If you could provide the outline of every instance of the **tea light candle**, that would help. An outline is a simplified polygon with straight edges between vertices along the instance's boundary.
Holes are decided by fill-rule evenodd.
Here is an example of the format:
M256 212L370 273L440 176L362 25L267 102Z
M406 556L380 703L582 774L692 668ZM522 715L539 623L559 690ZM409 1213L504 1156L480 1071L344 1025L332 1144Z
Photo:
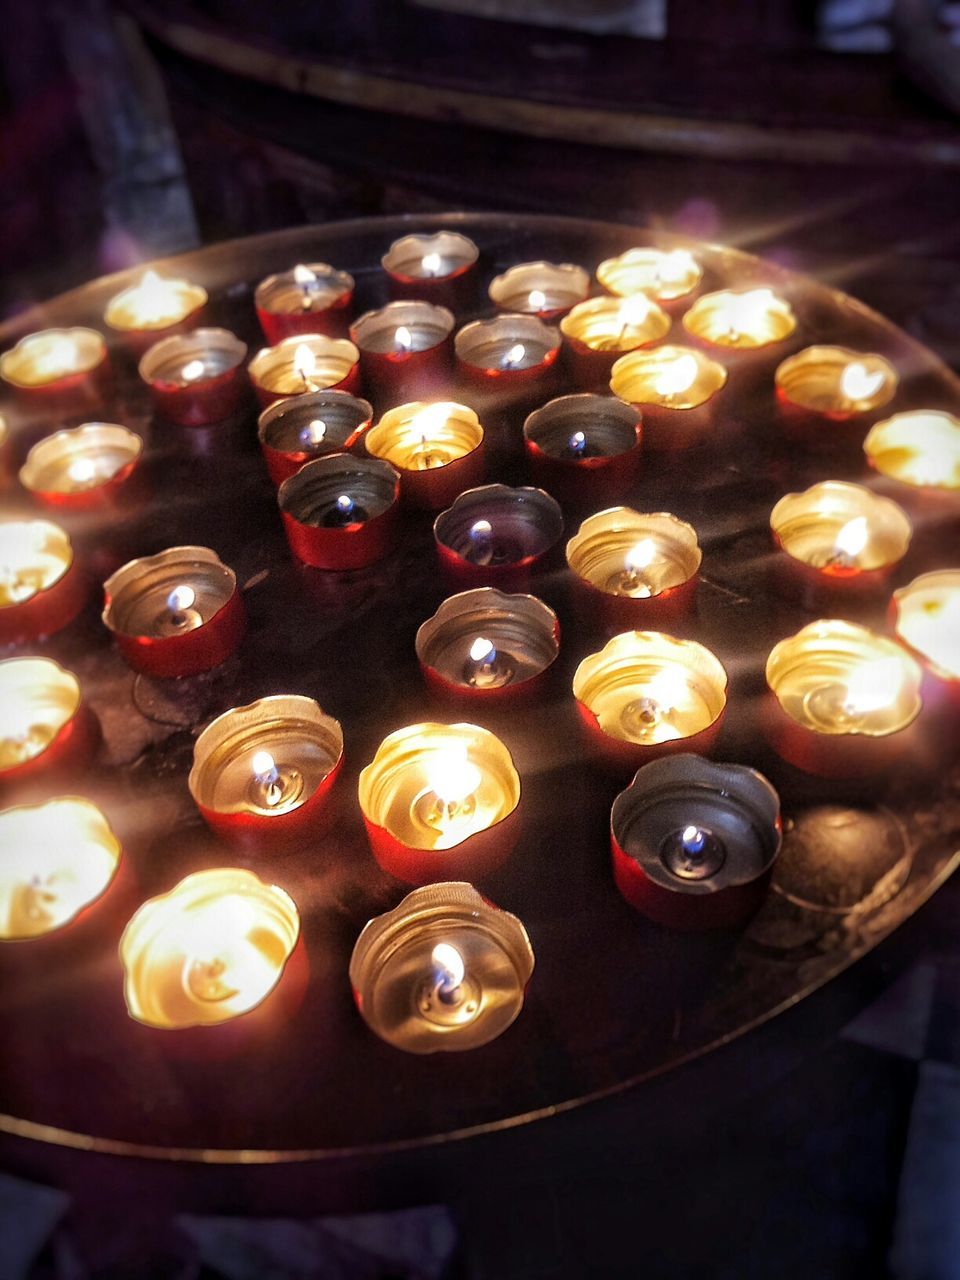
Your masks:
M682 317L683 327L692 338L732 352L752 351L784 340L795 331L798 323L787 301L768 288L754 288L745 290L726 290L702 295Z
M35 657L0 660L0 787L16 784L23 779L82 762L94 745L93 719L82 705L80 686L75 676L50 659Z
M563 501L593 506L599 501L618 498L631 487L640 470L641 416L636 410L613 397L588 394L557 397L527 417L523 429L525 448L533 480Z
M431 690L443 696L489 704L511 704L530 697L543 686L544 677L559 653L559 622L554 612L538 598L525 594L505 594L492 588L480 588L451 596L443 602L435 614L418 628L415 645L422 673Z
M606 764L632 771L654 757L683 750L704 753L711 749L718 734L726 702L727 675L714 653L698 643L657 632L633 631L614 636L598 653L591 654L580 663L573 678L573 691L579 713L589 739Z
M565 358L576 386L589 387L607 384L617 358L624 353L660 341L672 326L669 316L642 292L626 298L606 297L594 298L578 304L560 322Z
M567 263L556 264L541 260L516 265L492 279L488 291L491 302L501 311L531 315L547 321L557 319L586 298L589 292L590 280L588 272L578 265Z
M446 308L421 300L389 302L385 307L365 313L351 326L350 335L360 352L361 366L364 378L377 394L388 397L394 402L413 399L416 392L437 386L446 379L452 364L452 335L455 321L453 313Z
M357 394L360 388L359 362L360 354L353 342L320 334L303 334L289 337L268 348L263 348L255 354L248 367L249 376L261 406L266 408L279 398L335 389Z
M542 567L549 553L558 543L563 531L563 514L557 502L542 490L529 487L512 488L504 485L486 485L464 492L434 523L434 536L441 565L451 580L464 586L517 584L524 582L536 568Z
M268 276L256 288L254 298L256 314L268 344L272 346L293 335L306 334L324 334L335 337L345 331L347 315L353 299L355 283L351 275L324 263L298 264L289 270Z
M368 922L357 940L351 959L349 973L354 999L361 1016L373 1032L394 1047L414 1054L466 1050L486 1044L504 1032L519 1015L534 965L534 954L524 927L518 918L492 905L468 883L448 882L420 888L407 895L396 908Z
M922 663L932 677L954 698L960 699L960 569L946 569L923 574L893 593L891 611L896 636Z
M341 570L361 568L387 555L395 545L400 479L396 469L380 459L355 457L345 454L333 454L310 461L280 486L278 500L287 540L294 555L304 563L320 569Z
M122 656L133 669L155 677L181 677L206 671L224 662L238 647L245 628L245 614L235 574L209 547L178 546L126 563L104 583L105 604L102 616L104 624L113 633Z
M271 479L278 486L308 461L335 452L347 451L353 447L371 424L373 411L369 402L342 391L329 390L279 399L260 413L258 424L258 439Z
M179 334L163 339L149 348L140 360L139 375L147 385L157 413L168 421L181 425L199 426L221 421L243 406L245 389L238 370L246 356L247 346L230 331L220 328L200 328L188 333Z
M96 403L102 397L108 372L108 360L106 344L101 334L86 327L44 329L26 336L0 357L0 377L24 397L42 396L46 400L53 398L60 402Z
M339 722L324 713L314 700L300 695L273 695L223 713L209 724L197 738L187 786L207 824L219 835L238 842L252 841L257 847L297 839L317 827L342 763L343 735Z
M70 538L61 528L45 520L0 521L0 643L15 643L39 638L61 630L81 611L87 595L87 585L75 561Z
M691 447L707 435L713 426L715 398L727 383L727 371L723 366L700 351L673 345L665 345L649 351L637 351L620 357L611 369L610 388L616 396L642 411L646 446L658 450L673 450Z
M894 641L858 625L834 619L816 620L775 646L766 663L766 679L771 695L763 726L772 745L783 758L803 771L820 776L859 777L892 764L908 748L906 731L921 710L919 665Z
M556 362L560 347L560 332L533 315L503 314L492 319L475 321L461 328L454 339L459 373L469 381L483 385L494 379L509 383L538 381Z
M447 230L434 233L413 233L394 241L380 262L387 275L390 295L396 299L420 298L456 309L469 302L473 289L479 252L475 243L463 234Z
M293 900L279 887L262 882L253 872L238 868L216 868L190 874L167 893L146 901L127 924L118 948L125 975L124 996L130 1018L164 1030L219 1024L248 1013L267 999L279 982L300 934L299 914Z
M449 505L459 493L482 482L484 472L483 429L475 412L463 405L447 401L432 404L417 401L401 405L385 413L378 424L366 434L365 443L368 453L392 464L399 471L401 495L411 506L431 510L439 510Z
M780 801L776 791L762 774L743 766L713 763L691 753L650 762L638 771L629 787L618 795L611 810L611 848L614 879L625 900L653 922L675 929L692 930L741 926L758 909L766 893L781 843Z
M597 268L597 281L609 292L618 296L629 296L636 293L645 293L660 302L667 302L686 297L698 287L702 278L702 269L693 254L685 249L664 250L650 247L634 247L615 257L604 260Z
M121 291L110 299L104 313L104 321L108 327L121 334L134 348L141 350L155 341L164 331L186 326L195 321L209 298L205 289L184 279L162 278L152 270L147 270L139 282Z
M372 762L360 772L358 795L372 853L382 870L406 883L423 884L451 877L483 879L504 864L519 837L520 780L506 746L489 731L471 724L420 723L398 730L383 740Z
M0 812L0 845L5 853L0 864L0 940L34 939L64 927L102 896L116 873L122 850L107 820L97 807L85 799L70 796L54 799L40 805L16 807Z
M837 598L852 592L859 595L882 589L909 546L913 530L909 519L897 504L857 484L835 481L817 483L801 493L789 493L779 500L771 512L770 525L775 544L785 552L787 559L777 562L777 579L785 590L811 603L827 597Z
M897 414L873 426L862 444L869 465L885 476L910 487L938 489L953 491L960 490L960 419L949 413L933 410L913 410Z
M84 508L111 500L136 468L143 448L141 437L121 425L97 422L84 424L74 429L61 431L43 439L32 447L19 474L21 483L40 503L67 508Z
M599 618L621 630L645 621L675 618L687 610L693 602L702 555L694 528L669 513L639 513L627 507L614 507L587 518L567 545L566 556L579 596L578 603L587 620Z
M863 419L889 402L896 393L899 381L895 368L883 357L877 354L856 352L840 346L815 345L807 348L782 362L774 374L779 409L788 422L815 427L821 436L824 422L837 422Z

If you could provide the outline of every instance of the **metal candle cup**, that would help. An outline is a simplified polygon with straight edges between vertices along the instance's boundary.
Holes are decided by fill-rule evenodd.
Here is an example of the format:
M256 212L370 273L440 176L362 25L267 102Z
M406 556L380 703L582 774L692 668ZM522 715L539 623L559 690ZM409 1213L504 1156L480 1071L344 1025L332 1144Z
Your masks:
M92 715L82 703L80 686L75 676L48 658L26 657L0 661L0 789L17 784L21 781L82 763L94 746L96 734Z
M637 293L628 298L606 297L592 298L575 306L559 323L564 343L564 358L576 385L587 389L607 385L616 360L625 353L657 342L665 337L671 326L670 317L644 293Z
M309 461L333 452L347 451L358 441L372 421L373 410L369 402L342 391L329 390L279 399L261 412L258 422L258 439L271 478L277 487Z
M334 389L356 394L360 391L359 352L353 343L345 339L332 338L322 334L302 334L285 338L273 346L260 349L253 357L248 367L248 373L259 403L264 409L280 398Z
M778 585L788 595L802 600L808 607L818 608L826 602L866 596L884 590L894 569L909 548L913 526L899 505L859 485L834 480L815 484L803 492L787 494L776 503L769 520L774 543L786 553L773 566Z
M933 410L914 410L894 415L874 425L863 442L863 449L869 465L881 474L906 486L955 492L960 490L960 419L949 413Z
M413 233L395 241L381 259L381 264L387 275L390 296L395 299L420 298L455 310L469 303L473 294L479 251L475 243L466 236L456 232L442 230L435 233Z
M823 619L810 624L773 647L766 664L766 678L770 693L763 723L766 736L780 756L803 771L818 776L843 778L865 776L893 765L909 748L909 728L921 710L921 669L896 641L857 625L835 619Z
M411 507L438 511L449 506L460 493L481 483L484 477L484 433L476 413L465 406L449 401L433 403L414 401L387 411L376 425L364 436L367 453L389 463L399 471L401 496Z
M65 411L81 405L91 406L100 403L110 374L106 343L99 332L85 327L45 329L28 335L0 357L0 379L10 384L23 400L41 400L45 404L60 406Z
M747 289L725 290L702 295L683 316L682 323L687 333L695 340L715 348L722 348L727 356L754 351L785 340L796 330L797 322L789 303L767 287Z
M61 528L45 520L0 521L0 643L15 643L39 638L60 631L79 613L87 597L87 585L76 562L69 537Z
M556 264L540 260L516 265L492 279L488 291L489 299L501 311L534 316L546 321L558 319L589 296L590 278L585 268L569 263Z
M542 490L530 487L513 488L502 485L487 485L464 492L434 522L434 536L441 564L449 579L462 588L486 585L506 587L524 584L558 543L563 531L563 514L557 502Z
M104 313L104 323L122 337L138 355L161 338L186 329L195 324L208 300L207 292L203 287L182 279L164 278L147 269L140 281L117 294L109 300Z
M248 869L216 868L190 874L167 893L146 901L129 921L120 941L119 954L125 972L124 997L130 1017L151 1027L167 1030L214 1026L250 1013L268 998L280 982L300 934L299 914L293 900L279 887L264 883Z
M244 402L245 386L240 374L240 367L247 353L247 346L231 332L221 328L201 328L164 339L150 347L139 361L139 375L148 386L155 409L162 418L179 425L200 426L222 421L238 410Z
M618 296L627 296L639 292L645 293L661 303L685 299L700 285L703 270L692 254L686 249L663 250L650 247L637 247L599 263L596 274L598 282L609 292Z
M323 812L342 763L343 735L339 722L324 713L314 700L300 695L273 695L223 713L209 724L197 738L188 786L202 816L215 833L234 842L251 843L257 848L303 840L322 827Z
M324 263L297 264L289 270L266 277L256 288L254 298L257 317L268 344L272 346L290 336L302 334L323 334L337 337L346 331L348 311L352 303L355 285L353 277Z
M393 547L398 514L400 479L395 469L380 459L331 454L308 463L281 485L278 494L278 502L289 546L299 560L316 568L330 570L347 570L361 568L383 558Z
M643 413L645 447L665 451L682 450L698 443L709 434L714 422L715 398L727 383L727 371L722 365L696 349L665 345L649 351L637 351L620 357L612 367L609 386L615 395Z
M99 899L115 876L121 857L121 848L107 820L96 806L80 797L64 796L33 806L16 807L0 812L0 844L4 854L0 867L0 941L38 938L63 928Z
M573 574L578 606L587 624L600 618L605 625L619 631L659 624L678 618L690 608L694 600L702 555L693 527L669 513L639 513L627 507L614 507L587 518L567 545L565 558Z
M377 310L367 312L351 325L350 336L360 351L360 362L365 382L375 393L395 403L413 399L419 392L437 390L446 382L452 365L454 314L446 308L421 300L394 301Z
M633 631L614 636L600 652L589 655L579 665L573 679L573 691L588 737L606 764L631 772L655 757L680 751L709 753L717 737L726 703L727 675L721 663L707 648L693 641L677 639L664 633Z
M448 879L482 879L499 868L509 856L520 834L520 780L506 746L489 731L471 724L417 723L385 737L372 762L361 771L357 793L372 852L382 870L408 884L423 884Z
M498 380L505 385L521 385L535 382L544 376L556 362L560 347L560 332L534 316L506 313L492 319L475 321L461 328L454 338L458 372L469 381L486 387Z
M641 417L639 412L614 397L588 394L557 397L527 417L523 429L526 453L533 481L562 501L575 505L591 506L621 497L631 486L640 471Z
M830 423L862 424L874 413L894 398L899 381L896 370L883 356L870 353L862 353L838 346L817 345L805 349L783 361L775 370L775 384L779 411L787 424L815 444L822 444Z
M898 639L924 665L928 681L937 692L946 694L956 707L960 708L960 569L946 569L923 574L893 593L890 612L895 633Z
M559 651L559 624L555 613L538 598L525 594L505 594L493 588L480 588L451 596L442 603L436 613L418 628L415 644L420 667L431 690L445 697L489 705L510 705L529 698L539 690Z
M67 509L89 508L111 501L138 464L144 446L140 436L118 424L96 422L84 424L74 429L60 431L41 440L32 447L19 474L20 482L38 502Z
M179 546L126 563L104 583L105 604L102 616L104 624L113 633L122 656L133 669L154 677L171 678L198 674L221 664L237 649L245 628L245 613L234 573L209 547Z
M625 900L650 920L670 928L688 930L737 927L745 923L763 902L781 843L780 801L776 791L761 773L742 766L710 762L692 753L652 762L639 770L628 788L618 795L611 810L611 848L614 879Z
M373 1033L400 1050L416 1054L468 1050L491 1042L512 1024L522 1008L525 990L534 969L534 954L521 920L489 903L467 882L444 882L416 889L390 911L369 921L357 939L351 958L349 974L356 1006Z

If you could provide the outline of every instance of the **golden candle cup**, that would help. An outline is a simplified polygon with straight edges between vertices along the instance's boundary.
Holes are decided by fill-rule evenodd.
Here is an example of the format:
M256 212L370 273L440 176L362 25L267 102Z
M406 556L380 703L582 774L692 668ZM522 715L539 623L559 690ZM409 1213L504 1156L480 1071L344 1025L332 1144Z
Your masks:
M80 686L75 676L50 659L38 657L22 657L0 661L0 783L6 775L39 758L52 746L77 713L81 700Z
M21 484L39 499L66 505L122 483L137 464L143 449L143 441L139 435L118 424L95 422L58 432L41 440L32 447L19 474Z
M781 404L828 418L845 419L873 412L887 404L895 396L899 383L899 377L893 365L880 354L858 352L841 346L813 345L784 360L775 371L775 385Z
M731 351L746 351L758 349L784 340L796 330L797 322L789 303L767 287L748 289L725 290L702 295L682 317L683 328L694 338Z
M44 329L26 336L0 357L0 378L19 389L28 390L39 389L92 372L106 359L106 345L101 333L86 327Z
M960 567L924 573L893 593L892 608L896 635L924 664L939 679L960 688Z
M556 264L540 260L515 265L493 279L489 285L488 294L491 301L499 310L548 318L557 317L585 299L589 293L590 281L588 272L578 265L568 263Z
M953 491L960 490L960 419L947 412L920 409L896 414L874 425L863 442L863 449L869 464L884 476L909 486Z
M357 367L360 353L352 341L314 334L297 334L283 339L273 346L259 349L250 362L248 372L261 404L265 407L275 398L319 391L335 387L355 391L358 384Z
M161 277L149 269L138 282L115 295L110 299L104 312L104 321L110 328L123 333L161 330L181 324L206 304L208 297L205 289L184 279Z
M401 494L412 505L435 510L446 508L459 493L482 482L484 473L483 450L484 431L473 409L450 401L436 402L413 401L388 410L376 425L367 431L364 441L368 453L393 465L400 473Z
M702 278L702 269L693 254L685 249L664 250L651 247L635 247L600 263L596 273L598 282L611 293L622 297L641 291L662 302L672 301L688 295L696 289Z

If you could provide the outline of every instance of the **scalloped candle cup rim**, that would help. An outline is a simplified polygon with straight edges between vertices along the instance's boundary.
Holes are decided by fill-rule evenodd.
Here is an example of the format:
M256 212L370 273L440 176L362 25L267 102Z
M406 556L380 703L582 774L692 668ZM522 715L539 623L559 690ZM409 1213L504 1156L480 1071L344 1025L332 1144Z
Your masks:
M901 629L904 621L904 606L908 601L913 608L917 608L917 597L921 597L928 592L935 594L940 590L951 593L958 603L956 607L960 613L960 568L929 571L919 575L909 583L893 592L891 603L894 620L894 630L900 642L908 648L912 654L916 654L935 676L944 681L953 682L960 681L960 635L956 635L956 651L952 668L943 664L939 655L935 657L917 644ZM929 605L919 607L929 609Z
M143 440L139 435L120 424L101 422L89 422L74 428L60 430L43 438L32 446L19 473L20 484L32 492L72 493L96 490L110 483L119 473L139 460L143 451ZM55 487L51 488L43 483L43 468L56 460L58 454L72 443L77 444L76 457L82 459L97 451L97 443L121 455L113 471L78 489ZM82 447L87 439L92 443L88 450Z
M422 233L412 233L396 238L380 259L383 270L393 275L419 284L446 281L462 273L478 261L479 249L472 239L459 232L442 229L436 232ZM462 252L462 259L456 267L441 275L411 275L404 271L404 266L413 261L419 262L430 253L436 253L442 258L444 254L444 246L452 245ZM406 248L410 250L410 257L404 256ZM448 248L448 256L454 256L453 250Z
M133 559L116 570L104 583L105 604L101 616L103 623L112 633L135 639L145 638L143 632L127 630L116 615L122 612L122 606L129 608L131 595L135 600L139 595L144 575L154 570L165 571L173 588L185 578L195 579L197 569L202 569L211 583L229 588L213 613L202 621L206 626L227 606L237 593L237 574L209 548L197 546L176 546L151 555Z
M75 674L62 666L52 658L35 656L0 658L0 706L6 702L4 690L5 678L14 676L14 668L18 669L22 680L12 680L16 698L29 702L31 690L40 685L48 687L52 682L64 699L63 705L57 708L53 722L47 726L52 730L50 739L36 752L22 761L16 761L5 767L0 764L0 779L20 769L23 765L40 759L62 731L75 717L81 705L82 695L79 681ZM31 675L35 676L33 683L23 689L23 680L29 680Z
M153 386L187 392L234 371L245 359L248 349L247 344L230 331L221 327L201 327L184 334L174 334L151 345L138 362L138 373L143 381ZM231 362L213 372L205 373L193 381L184 382L162 376L167 363L176 364L178 357L200 359L203 352L211 350L226 355Z
M35 331L20 338L14 346L0 355L0 378L20 389L33 389L46 387L66 379L90 373L106 359L107 347L103 335L98 331L86 326L67 326ZM44 342L54 342L59 339L71 343L77 351L82 342L88 349L87 357L73 366L40 379L18 377L18 368L26 358L32 346L40 346Z
M897 563L907 553L914 528L906 514L897 503L860 485L844 481L822 481L811 485L806 490L784 494L771 510L769 522L774 538L791 558L810 567L818 567L812 559L798 553L797 542L816 525L834 538L824 537L822 549L829 551L847 523L859 518L866 519L868 541L855 566L866 572L888 568ZM866 555L872 548L873 558Z
M45 530L45 538L53 540L56 558L61 561L61 566L55 576L24 599L10 602L6 604L0 603L0 612L5 609L16 609L36 599L51 589L64 578L75 562L75 554L70 536L60 527L47 519L10 519L0 520L0 547L3 546L3 531L12 526L41 528Z
M103 314L104 323L116 333L143 333L155 331L159 332L183 323L208 303L209 295L203 286L182 278L157 276L155 288L169 292L177 291L188 304L174 315L163 315L152 321L125 322L117 324L117 315L130 300L128 295L134 295L151 286L145 286L143 278L128 286L109 299ZM143 275L151 274L148 268Z

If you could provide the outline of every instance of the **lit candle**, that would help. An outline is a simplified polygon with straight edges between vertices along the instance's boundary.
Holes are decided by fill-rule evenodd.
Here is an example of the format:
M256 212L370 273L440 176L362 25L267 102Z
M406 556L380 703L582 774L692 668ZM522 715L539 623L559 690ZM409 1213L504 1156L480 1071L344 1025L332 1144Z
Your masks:
M921 661L936 680L946 684L954 697L960 693L960 569L946 569L923 574L893 593L892 612L896 635Z
M19 642L51 634L65 627L81 610L87 595L86 583L76 564L70 539L61 528L45 520L0 521L0 643Z
M660 341L672 325L669 316L642 292L626 298L608 297L593 298L578 304L559 322L565 345L565 355L576 385L587 387L607 384L617 358L624 353Z
M359 391L359 352L353 342L324 335L307 333L293 335L257 352L248 366L249 375L260 404L265 408L279 398L317 392L333 388L353 393Z
M436 510L447 507L461 491L482 482L484 472L483 429L475 412L465 406L446 401L433 404L417 401L387 411L378 424L366 433L365 442L368 453L392 464L400 473L401 494L413 506Z
M367 1024L378 1036L399 1049L418 1054L471 1049L487 1043L504 1032L519 1014L535 960L526 932L518 918L495 907L467 883L452 882L413 891L396 908L368 922L354 946L349 972L356 1005Z
M873 426L863 442L863 449L869 465L888 478L913 487L942 489L953 491L960 489L960 419L949 413L933 410L913 410L897 414Z
M582 267L570 263L554 264L543 260L515 265L494 278L489 285L489 298L500 311L533 315L545 320L557 319L586 298L589 292L590 281L588 272Z
M195 321L197 315L207 302L207 290L186 280L159 277L153 270L147 270L139 282L125 289L110 299L104 313L104 320L108 327L121 333L137 348L155 340L158 332Z
M682 323L686 331L695 339L733 351L754 350L786 339L796 330L797 321L788 303L767 287L745 290L728 290L702 295L684 315Z
M182 425L199 426L222 421L243 406L245 386L238 373L247 352L247 346L231 332L221 328L200 328L165 338L150 347L139 361L139 375L147 385L157 412L169 421Z
M372 762L359 775L359 800L372 850L381 869L408 883L423 884L452 875L484 877L507 859L519 835L520 780L506 746L490 732L474 725L421 723L399 730L384 739Z
M83 752L92 748L92 727L82 710L80 686L75 676L48 658L28 657L0 661L0 786L16 782L27 776L81 760Z
M438 556L445 571L454 583L465 586L522 584L533 570L542 566L562 535L563 515L557 501L538 488L486 485L462 493L450 507L439 515L433 527Z
M288 337L305 333L320 333L335 337L343 331L354 292L354 280L347 272L339 271L324 263L298 263L290 270L268 276L256 288L254 298L257 315L268 344L274 345Z
M582 394L555 398L526 418L523 429L526 453L534 480L562 501L592 507L619 497L628 490L639 473L641 461L640 449L642 430L640 412L611 396Z
M31 448L20 472L20 483L40 501L53 505L76 507L109 500L131 475L142 453L143 443L140 436L120 425L108 423L88 423L76 428L58 432L41 440Z
M455 320L451 310L422 300L394 301L379 309L367 312L351 325L350 335L359 350L364 379L377 395L389 397L391 402L414 399L418 388L428 389L446 381L452 361L452 336Z
M302 562L320 569L341 570L361 568L385 556L393 549L400 488L400 475L390 464L377 458L334 453L309 461L280 485L277 497L286 535L292 552Z
M646 445L655 449L682 449L696 443L709 432L713 424L715 398L727 382L727 373L724 367L700 351L673 345L666 345L647 351L635 351L619 358L612 367L609 386L616 396L642 411Z
M686 297L699 285L703 272L693 255L686 249L663 250L652 248L631 248L618 256L601 262L597 269L597 278L600 284L611 293L620 296L627 296L637 293L646 293L657 300L664 302Z
M395 240L380 261L387 275L390 294L393 299L419 298L460 310L471 301L479 252L475 243L461 233L443 230L433 233L414 233Z
M560 332L533 315L511 314L506 313L489 320L475 321L461 328L454 339L459 372L471 381L484 383L497 378L521 378L526 381L539 379L553 366L559 353Z
M300 934L299 914L293 900L279 887L264 883L250 871L237 868L218 868L190 874L168 893L146 901L129 922L120 941L120 956L125 972L124 998L131 1017L152 1027L178 1029L222 1023L252 1011L275 990Z
M5 852L0 867L0 940L35 938L65 926L101 896L115 875L122 851L103 813L87 800L75 797L61 797L39 805L13 808L0 812L0 846Z
M64 396L79 396L93 400L98 399L102 390L101 381L107 370L107 349L102 335L90 328L75 327L43 330L26 336L0 357L0 377L20 392Z
M727 677L721 662L703 645L656 632L631 631L615 636L598 652L581 661L573 678L573 692L583 724L604 761L618 768L634 769L653 757L677 750L709 751L717 737L726 702Z
M812 427L817 441L822 440L824 423L864 418L889 402L897 391L899 380L896 370L885 358L877 354L861 353L837 346L816 345L808 348L782 362L774 373L779 409L791 424Z

